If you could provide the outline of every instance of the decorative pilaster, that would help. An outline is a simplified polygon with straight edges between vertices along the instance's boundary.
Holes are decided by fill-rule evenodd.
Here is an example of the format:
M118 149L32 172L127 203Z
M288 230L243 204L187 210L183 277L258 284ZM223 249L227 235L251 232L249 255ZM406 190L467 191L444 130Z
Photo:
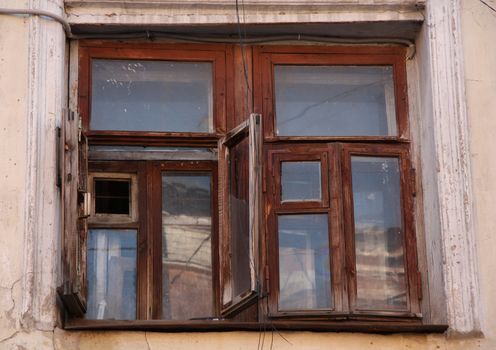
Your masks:
M452 332L458 334L475 334L480 332L480 312L478 266L476 247L476 238L474 226L474 197L472 189L471 160L470 161L468 120L464 82L464 67L461 36L460 0L428 0L427 5L427 16L425 26L432 94L432 116L431 123L437 175L436 180L440 230L440 242L442 253L443 272L448 323Z
M60 255L60 193L56 185L56 141L56 127L60 126L63 106L66 102L65 53L65 35L62 27L58 22L37 16L30 16L28 33L29 53L27 62L28 68L28 92L27 101L28 105L26 139L26 174L25 185L26 189L23 262L21 324L23 328L36 328L40 330L52 330L55 322L55 289L57 283ZM63 16L63 0L30 0L28 4L29 8L49 11Z

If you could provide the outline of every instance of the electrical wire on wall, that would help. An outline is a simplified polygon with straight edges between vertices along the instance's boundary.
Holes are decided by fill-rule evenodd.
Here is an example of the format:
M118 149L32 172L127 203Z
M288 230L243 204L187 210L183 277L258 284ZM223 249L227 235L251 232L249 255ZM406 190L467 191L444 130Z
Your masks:
M240 16L239 4L239 0L235 0L235 5L237 25L239 43L241 51L243 70L246 88L246 106L249 108L248 113L249 114L253 113L253 98L248 76L248 72L245 58L245 54L244 41L246 38L246 22L245 13L244 0L241 0L241 4L243 16L243 25L241 25ZM250 103L250 95L251 99L252 103ZM243 28L243 34L242 31L242 26Z

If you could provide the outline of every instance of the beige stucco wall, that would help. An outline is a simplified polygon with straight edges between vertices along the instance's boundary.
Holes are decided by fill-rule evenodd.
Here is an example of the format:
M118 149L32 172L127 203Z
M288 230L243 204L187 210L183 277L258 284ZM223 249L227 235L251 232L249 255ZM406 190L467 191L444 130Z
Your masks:
M465 84L467 99L467 107L471 137L471 149L474 189L476 201L476 229L478 246L482 310L483 314L482 327L487 338L496 339L496 274L494 270L496 263L495 249L496 245L496 222L494 213L496 209L495 197L496 193L496 157L494 153L496 146L496 44L494 38L496 31L496 11L491 10L479 0L463 0L462 18L464 49L465 77ZM496 0L485 0L486 3L496 9Z
M27 169L29 154L29 93L30 89L29 52L30 18L24 17L0 16L0 170L0 312L0 349L106 349L202 349L207 350L256 349L263 344L263 349L348 349L421 349L465 350L470 349L496 349L496 274L493 269L496 264L496 256L493 252L496 246L494 212L496 205L493 199L496 192L496 158L492 155L496 146L496 117L496 45L493 38L496 33L496 15L478 0L462 0L462 30L464 45L465 83L471 140L472 165L476 203L476 225L482 308L482 330L485 337L448 338L444 335L378 335L347 333L284 332L283 337L276 332L174 333L134 332L67 332L55 327L53 322L46 322L50 317L37 313L38 319L44 317L45 322L33 322L28 295L23 288L26 284L26 271L30 272L28 259L30 252L25 252L27 223L30 218L26 207L30 201L25 189L31 170ZM42 273L46 278L40 282L49 285L57 273L57 253L45 258ZM55 311L53 291L38 288L45 297L45 308ZM56 252L58 228L44 232L46 239ZM0 7L14 4L17 8L26 5L28 1L0 1ZM46 207L51 208L51 216L56 216L56 206L47 201ZM46 116L50 126L56 122L55 116ZM46 198L56 195L57 189L52 189ZM490 4L496 6L496 0L485 0ZM46 128L48 133L54 128Z

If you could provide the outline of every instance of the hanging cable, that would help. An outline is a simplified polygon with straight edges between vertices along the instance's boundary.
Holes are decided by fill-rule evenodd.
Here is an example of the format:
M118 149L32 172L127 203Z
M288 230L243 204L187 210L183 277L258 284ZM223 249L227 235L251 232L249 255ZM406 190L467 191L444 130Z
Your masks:
M246 62L245 58L244 41L242 34L240 17L239 4L239 0L235 0L235 6L237 22L238 36L239 43L241 51L243 70L246 87L246 105L248 109L249 107L248 113L252 113L252 108L250 103L250 99L249 97L251 93L251 89L248 77ZM244 2L243 4L243 17L244 15ZM244 30L246 37L246 26Z
M56 21L62 25L65 32L67 38L73 38L69 22L65 18L61 16L48 11L43 10L31 9L14 9L0 8L0 14L11 15L31 15L49 18Z

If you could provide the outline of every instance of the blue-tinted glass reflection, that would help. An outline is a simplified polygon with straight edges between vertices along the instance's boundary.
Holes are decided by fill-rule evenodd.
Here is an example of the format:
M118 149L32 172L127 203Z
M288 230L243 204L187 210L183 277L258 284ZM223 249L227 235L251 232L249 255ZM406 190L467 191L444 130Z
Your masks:
M321 175L320 162L302 161L304 162L281 162L281 201L321 201Z
M151 131L172 132L213 132L212 115L212 64L201 62L145 61L131 60L110 60L94 59L92 63L92 87L90 129L95 130Z
M101 319L132 320L136 318L136 250L137 234L136 230L102 229L90 229L88 235L87 267L88 287L88 298L86 318L91 319Z
M357 307L363 309L407 309L407 304L404 258L402 215L401 211L400 178L399 159L390 157L352 157L352 171L353 191L357 285Z
M278 215L279 270L279 310L295 310L328 309L332 307L332 298L330 290L331 283L329 242L328 233L328 214L299 214L297 215Z
M293 66L277 65L275 69L276 129L276 134L283 136L393 136L397 134L396 125L393 79L392 67L364 66Z

